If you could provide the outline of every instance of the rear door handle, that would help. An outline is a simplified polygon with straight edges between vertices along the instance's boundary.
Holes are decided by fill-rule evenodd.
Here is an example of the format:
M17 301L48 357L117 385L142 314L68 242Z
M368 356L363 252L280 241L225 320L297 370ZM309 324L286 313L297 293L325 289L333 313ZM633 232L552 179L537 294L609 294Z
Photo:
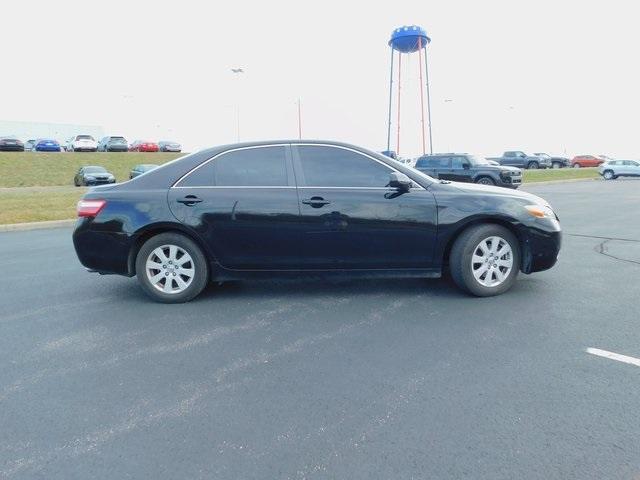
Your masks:
M195 195L188 195L183 198L177 200L178 203L181 203L187 206L191 206L201 202L203 201Z
M331 204L330 203L330 202L325 200L324 198L316 196L314 196L309 199L305 199L301 202L306 205L309 205L314 208L319 208L325 205Z

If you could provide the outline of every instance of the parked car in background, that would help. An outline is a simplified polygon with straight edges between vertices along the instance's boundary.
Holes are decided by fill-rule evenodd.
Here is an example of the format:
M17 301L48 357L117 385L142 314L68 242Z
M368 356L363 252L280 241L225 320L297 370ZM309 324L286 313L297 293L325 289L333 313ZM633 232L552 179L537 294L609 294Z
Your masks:
M97 151L108 152L128 152L128 142L124 137L120 136L106 136L101 139L97 147Z
M90 135L76 135L67 140L65 149L69 152L78 152L82 151L93 152L97 151L98 144L94 138Z
M182 147L179 143L171 141L162 141L158 142L159 151L164 152L181 152Z
M102 166L84 166L79 169L74 178L74 186L89 186L107 184L111 184L116 182L115 176L109 172Z
M33 151L44 152L60 152L62 149L59 142L53 139L37 139L34 144Z
M515 167L509 167L498 165L492 165L484 158L464 153L446 153L440 154L425 155L418 158L414 168L434 178L459 182L476 183L486 185L495 185L510 188L518 188L522 182L522 171Z
M159 150L158 144L154 142L146 140L135 140L129 147L129 152L158 152Z
M528 169L551 168L551 161L548 159L535 156L530 156L521 151L505 151L501 157L497 157L489 158L489 160L497 161L500 165L509 166L513 166L524 169Z
M152 170L156 168L160 165L152 164L140 164L135 166L134 166L132 170L130 172L129 179L132 179L142 174Z
M24 150L27 151L33 151L34 149L36 140L32 139L30 139L25 142L24 145Z
M186 302L200 293L209 281L263 277L319 275L345 277L440 277L447 268L458 287L478 297L504 294L515 282L519 272L529 273L549 269L556 263L561 243L561 228L557 217L547 201L529 193L478 185L438 181L379 153L337 142L286 141L248 143L211 148L184 157L145 174L130 182L93 188L78 203L73 243L80 262L93 272L137 276L142 289L154 300L167 303Z
M0 151L24 151L25 149L24 143L16 137L12 136L2 136L0 139Z
M640 162L635 160L612 160L600 165L598 172L606 180L613 180L619 177L625 176L632 177L640 177Z
M579 155L574 157L571 161L571 165L573 168L590 167L597 167L606 162L607 159L601 156L597 155Z
M534 153L533 155L540 158L551 162L551 168L557 169L562 168L569 167L571 163L569 158L553 156L551 156L546 153L538 152L540 153Z

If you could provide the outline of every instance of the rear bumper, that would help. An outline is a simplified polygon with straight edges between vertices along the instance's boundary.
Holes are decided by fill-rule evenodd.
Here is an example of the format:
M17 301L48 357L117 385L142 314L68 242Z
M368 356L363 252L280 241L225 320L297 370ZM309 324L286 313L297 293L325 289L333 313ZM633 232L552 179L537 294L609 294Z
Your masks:
M73 242L76 253L81 264L89 270L101 273L111 273L129 276L128 257L133 242L129 235L121 231L113 231L109 224L97 223L91 218L78 218L73 235Z
M24 146L22 145L0 145L0 151L24 151Z
M59 152L61 151L61 147L38 147L34 149L34 151L47 152Z
M114 152L127 152L128 150L128 146L124 145L120 146L121 145L110 145L105 147L105 151Z

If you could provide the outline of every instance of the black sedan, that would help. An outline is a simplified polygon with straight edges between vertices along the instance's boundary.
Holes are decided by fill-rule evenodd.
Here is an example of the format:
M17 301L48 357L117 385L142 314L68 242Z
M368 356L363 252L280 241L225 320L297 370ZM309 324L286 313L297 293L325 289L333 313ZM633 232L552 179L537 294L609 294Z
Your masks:
M417 159L415 168L420 171L437 179L461 182L477 183L485 185L495 185L510 188L518 188L522 182L522 172L519 168L503 166L477 156L464 153L428 154Z
M550 268L556 263L561 241L561 230L557 216L545 200L531 194L489 186L439 181L372 151L342 143L289 141L236 144L203 150L157 168L128 183L92 188L78 204L78 221L72 238L80 262L91 271L136 276L144 291L157 301L172 303L188 301L198 295L208 282L261 277L319 275L397 277L440 277L446 267L459 287L476 296L490 296L506 292L514 283L519 272L530 273Z
M15 137L11 136L2 136L0 139L0 151L24 151L25 149L24 143Z
M135 165L130 172L129 177L129 179L132 179L142 174L152 170L159 167L155 164L138 164L140 165Z
M74 178L74 186L90 186L97 185L112 184L116 182L115 176L111 173L101 166L84 166L79 169Z

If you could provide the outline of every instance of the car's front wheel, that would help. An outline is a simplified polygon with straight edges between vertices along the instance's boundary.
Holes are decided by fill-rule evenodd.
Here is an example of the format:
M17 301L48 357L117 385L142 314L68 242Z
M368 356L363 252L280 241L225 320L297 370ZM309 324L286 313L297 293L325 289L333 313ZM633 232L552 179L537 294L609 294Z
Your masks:
M479 178L478 178L475 183L479 184L492 186L495 185L495 181L492 178L484 176Z
M613 171L609 170L607 170L603 172L603 176L605 180L612 180L616 178Z
M452 278L461 289L474 295L483 297L497 295L505 292L510 289L515 282L519 272L520 260L520 247L517 238L507 228L493 224L473 226L466 230L457 238L452 247L449 260L449 266Z
M182 234L169 232L157 235L146 241L139 251L136 260L136 275L144 291L154 300L164 303L181 303L191 300L203 290L208 280L208 267L206 257L196 243Z
M578 163L574 163L573 168L581 168L581 165Z

